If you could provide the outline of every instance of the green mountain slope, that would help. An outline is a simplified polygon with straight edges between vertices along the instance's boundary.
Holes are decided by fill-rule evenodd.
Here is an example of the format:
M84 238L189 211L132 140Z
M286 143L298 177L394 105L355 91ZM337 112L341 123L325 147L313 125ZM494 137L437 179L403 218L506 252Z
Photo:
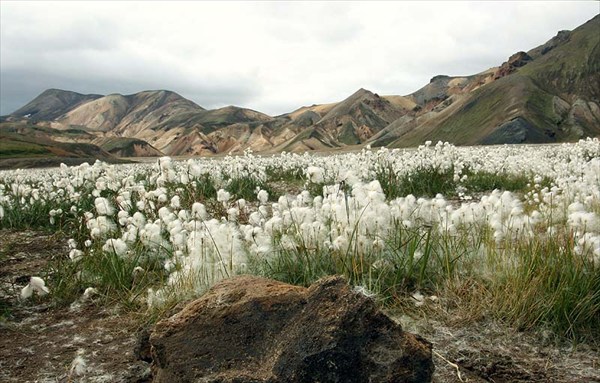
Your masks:
M21 122L0 122L0 169L13 168L21 168L45 166L56 166L63 162L72 165L84 162L93 162L98 159L107 162L113 163L122 161L97 145L88 142L93 136L86 132L79 130L59 131L49 128L35 125L30 122L19 121Z
M420 121L416 118L409 121L413 126L402 130L396 127L398 134L392 141L389 135L384 138L395 147L412 146L420 144L427 140L439 140L468 145L479 144L532 143L572 141L583 137L600 135L600 15L571 32L564 31L544 45L532 50L530 55L523 53L511 56L514 60L526 58L511 68L511 60L499 67L494 76L494 80L452 99L451 107L434 112ZM384 142L382 138L374 144Z

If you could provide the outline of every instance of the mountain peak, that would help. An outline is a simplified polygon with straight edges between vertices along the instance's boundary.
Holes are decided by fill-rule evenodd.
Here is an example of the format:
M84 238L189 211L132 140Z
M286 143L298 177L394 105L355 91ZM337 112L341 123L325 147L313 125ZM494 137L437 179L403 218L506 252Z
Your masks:
M129 95L132 96L175 96L180 98L184 98L182 96L177 93L173 91L162 89L158 89L156 90L145 90Z
M447 75L437 75L431 78L429 83L431 84L432 83L447 80L449 80L451 77Z
M42 98L55 97L66 101L74 99L85 99L98 98L104 96L99 94L84 94L72 91L55 88L50 88L45 90L36 97L36 99Z
M145 90L137 93L125 96L127 98L133 101L134 104L142 102L146 102L149 100L153 100L155 108L159 104L161 105L173 103L184 104L190 107L199 111L204 111L205 109L192 101L188 99L173 91L165 90Z
M370 96L374 95L374 93L362 87L359 89L348 98L351 98L357 96L363 97L366 96Z
M11 114L18 117L26 117L34 121L49 120L53 120L68 111L85 102L97 99L102 97L102 95L94 94L88 94L86 95L71 91L51 88L44 91L29 103Z

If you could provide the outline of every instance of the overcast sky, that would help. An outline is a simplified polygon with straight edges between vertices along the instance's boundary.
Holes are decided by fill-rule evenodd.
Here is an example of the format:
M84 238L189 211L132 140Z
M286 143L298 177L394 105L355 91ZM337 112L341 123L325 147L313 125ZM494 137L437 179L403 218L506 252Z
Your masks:
M291 111L301 106L342 100L361 87L382 94L406 95L417 90L437 74L460 75L473 74L502 63L513 53L543 44L560 30L575 28L600 13L600 1L472 2L165 2L104 2L30 2L1 0L0 5L0 114L7 114L22 106L47 88L56 88L85 93L109 94L114 93L128 94L151 89L172 90L206 108L236 105L275 115Z

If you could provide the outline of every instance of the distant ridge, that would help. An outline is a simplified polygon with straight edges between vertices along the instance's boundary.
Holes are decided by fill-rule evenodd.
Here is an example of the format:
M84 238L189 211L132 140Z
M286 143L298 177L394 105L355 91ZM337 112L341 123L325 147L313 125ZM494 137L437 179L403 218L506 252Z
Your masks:
M240 153L247 149L265 153L283 151L330 150L347 147L358 148L366 145L399 147L414 146L427 141L447 141L460 145L519 143L544 143L574 141L585 136L600 136L600 15L571 31L561 31L547 42L526 52L516 52L496 67L468 76L436 75L420 89L409 95L380 95L362 88L340 102L302 107L292 112L273 117L254 110L232 106L209 111L175 93L167 90L145 91L129 95L85 95L69 91L49 89L9 116L3 116L0 131L10 124L28 127L27 135L37 128L35 137L64 142L90 143L117 156L208 155L222 153Z

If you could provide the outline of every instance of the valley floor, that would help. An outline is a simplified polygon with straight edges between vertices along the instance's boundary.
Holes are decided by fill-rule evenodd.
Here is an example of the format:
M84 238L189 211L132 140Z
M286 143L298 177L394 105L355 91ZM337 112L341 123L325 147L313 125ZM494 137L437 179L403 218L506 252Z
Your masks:
M0 380L6 382L151 382L149 364L138 359L135 352L143 315L108 305L100 307L91 301L74 303L66 307L56 307L45 297L23 302L18 300L20 290L32 275L38 275L54 257L66 256L65 238L36 231L14 231L2 230L0 234ZM496 322L484 320L466 322L460 312L444 314L443 322L426 309L408 314L391 313L407 331L419 333L433 344L436 369L433 382L600 382L600 355L598 345L570 344L556 345L552 334L536 334L516 331Z

